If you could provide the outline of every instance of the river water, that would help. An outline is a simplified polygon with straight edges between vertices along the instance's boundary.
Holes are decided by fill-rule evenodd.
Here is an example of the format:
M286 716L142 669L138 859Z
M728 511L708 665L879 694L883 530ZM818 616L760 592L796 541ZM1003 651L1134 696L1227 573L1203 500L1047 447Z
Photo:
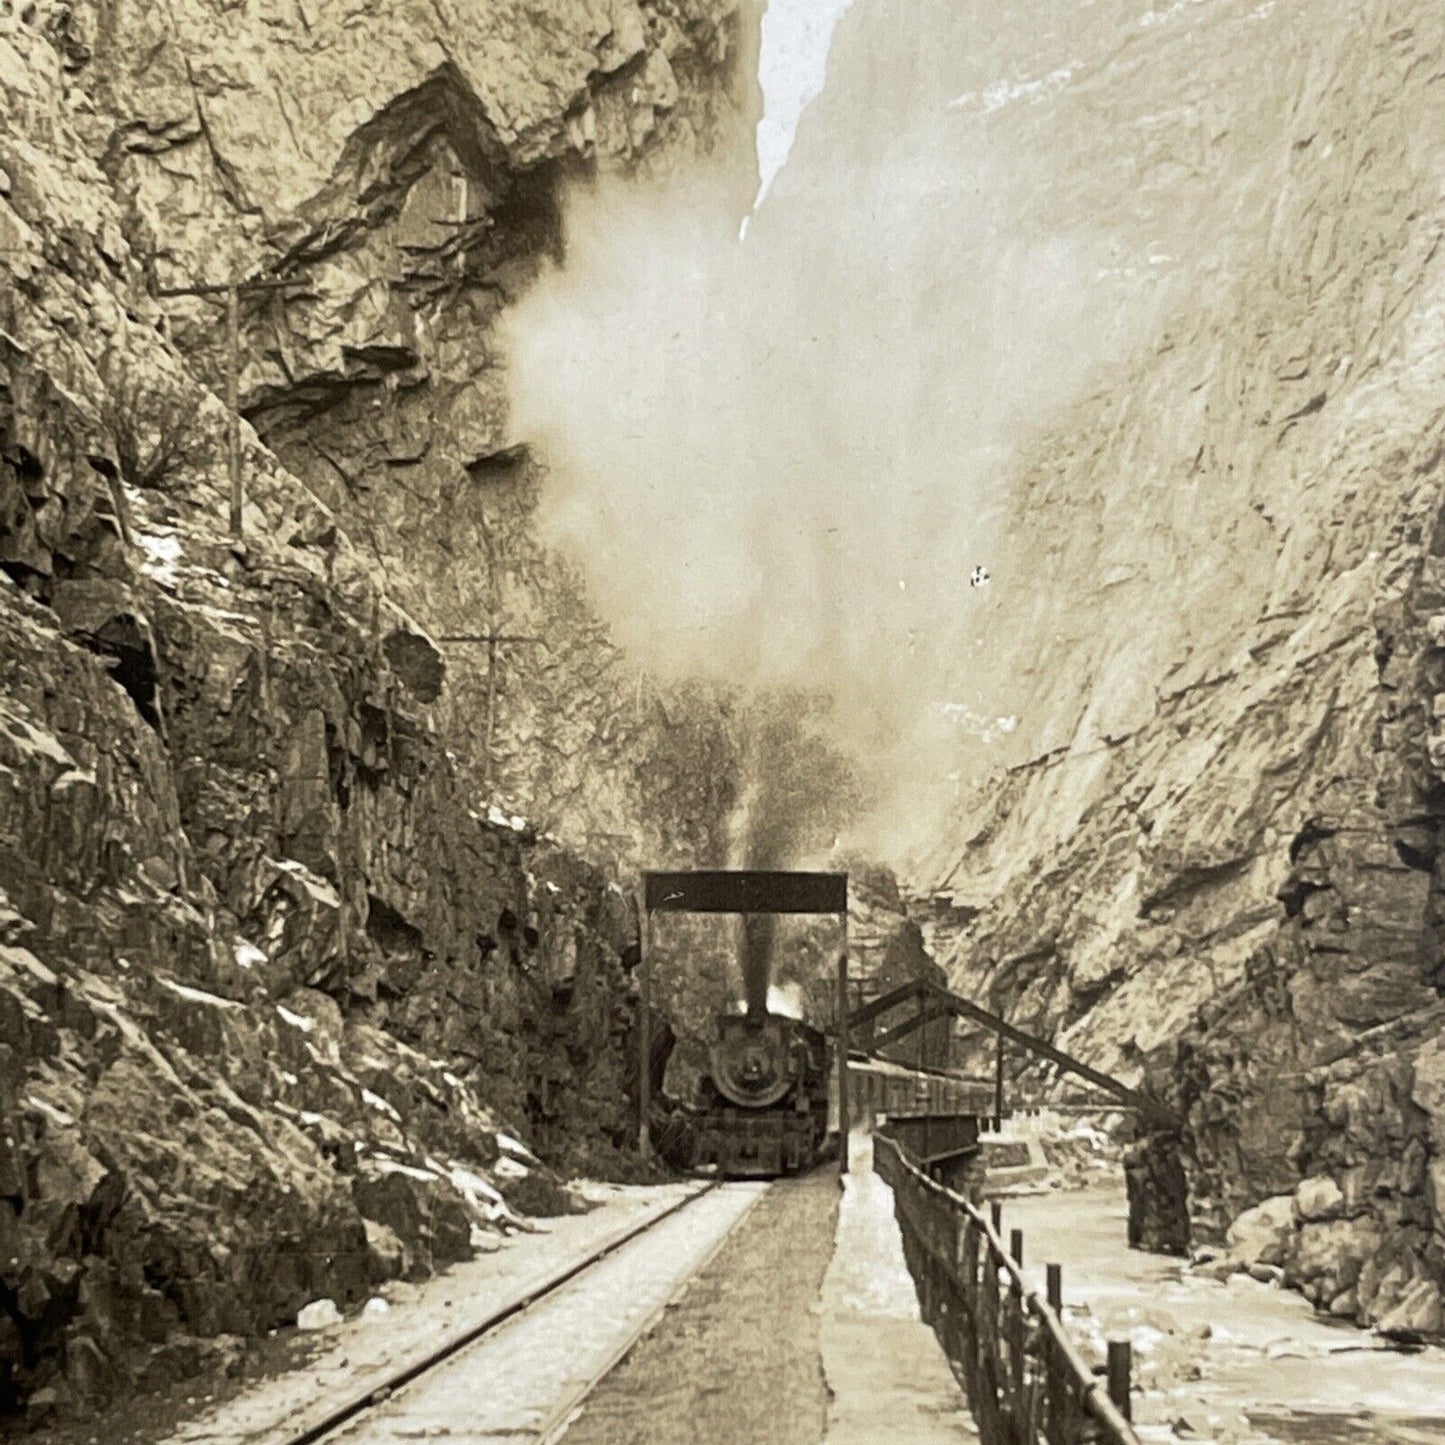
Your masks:
M1105 1339L1129 1337L1133 1343L1136 1383L1142 1390L1133 1400L1136 1429L1148 1441L1280 1442L1284 1445L1441 1445L1445 1440L1445 1350L1434 1348L1412 1356L1386 1348L1372 1335L1317 1315L1302 1296L1237 1275L1224 1284L1188 1267L1181 1260L1130 1250L1126 1244L1126 1202L1122 1186L1107 1185L1004 1201L1004 1228L1024 1230L1026 1272L1042 1291L1045 1262L1063 1265L1065 1317L1076 1336L1102 1358Z

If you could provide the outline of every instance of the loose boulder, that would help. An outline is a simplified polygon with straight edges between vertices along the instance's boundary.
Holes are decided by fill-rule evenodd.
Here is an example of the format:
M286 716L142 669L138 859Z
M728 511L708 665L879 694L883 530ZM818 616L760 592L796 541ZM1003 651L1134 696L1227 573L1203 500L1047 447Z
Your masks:
M1230 1226L1226 1238L1230 1256L1246 1264L1284 1266L1296 1225L1293 1196L1281 1195L1267 1199L1240 1214Z

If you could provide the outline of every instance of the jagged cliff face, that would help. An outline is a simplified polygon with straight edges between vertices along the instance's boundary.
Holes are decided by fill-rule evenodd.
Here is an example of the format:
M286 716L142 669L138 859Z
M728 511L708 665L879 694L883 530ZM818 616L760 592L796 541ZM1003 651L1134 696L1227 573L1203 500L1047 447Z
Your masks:
M1307 1181L1285 1259L1290 1277L1336 1313L1439 1329L1445 1250L1445 1129L1440 886L1445 587L1441 516L1445 271L1439 249L1445 120L1438 77L1445 22L1436 8L1388 1L1303 5L1098 3L1035 24L1034 6L955 7L950 62L928 53L931 96L968 144L1017 150L1048 170L1028 223L1039 228L1087 226L1114 240L1119 265L1164 300L1146 341L1064 414L1047 417L1014 460L987 594L961 632L971 675L957 684L977 715L1016 717L1017 730L990 755L1009 770L970 795L945 844L919 872L956 983L1105 1068L1159 1087L1186 1118L1178 1146L1194 1239L1216 1239L1241 1209Z
M299 282L294 292L258 293L243 303L241 408L291 471L332 510L385 575L389 592L439 635L499 633L523 639L491 652L478 640L450 645L451 681L438 715L473 781L575 838L623 831L647 801L630 767L665 723L653 716L591 615L570 572L538 547L530 523L541 478L524 442L509 429L505 359L495 333L499 315L559 249L562 188L604 168L641 172L708 163L742 214L751 195L756 15L738 0L591 0L591 4L377 5L367 10L167 7L124 9L115 35L98 28L87 83L108 128L105 161L119 192L155 237L155 272L162 286L222 277L230 264ZM175 335L216 382L223 373L215 309L173 304Z
M464 738L447 748L448 667L425 625L472 624L470 552L484 508L500 505L524 529L526 465L509 456L487 320L550 239L548 194L566 158L688 151L736 109L733 65L746 34L729 7L601 5L217 8L197 3L159 7L40 4L0 17L0 850L0 1407L68 1408L235 1356L236 1336L277 1326L318 1295L350 1301L383 1278L440 1268L507 1221L506 1199L560 1198L508 1129L559 1161L629 1130L631 905L603 873L480 798ZM241 305L241 397L266 436L244 427L245 542L227 536L223 330L202 301L157 298L158 289L226 279L232 266L299 279L298 291L255 292ZM565 594L565 578L529 553L541 600ZM563 631L584 650L596 627L575 603Z

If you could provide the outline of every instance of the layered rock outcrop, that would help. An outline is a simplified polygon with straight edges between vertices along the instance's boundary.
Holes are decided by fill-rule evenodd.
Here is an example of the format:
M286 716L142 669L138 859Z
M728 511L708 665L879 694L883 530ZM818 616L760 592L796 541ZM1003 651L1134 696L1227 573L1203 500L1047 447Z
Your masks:
M428 1271L469 1253L481 1230L519 1227L511 1205L567 1202L519 1136L561 1164L608 1145L627 1128L635 917L606 875L478 794L476 756L440 732L456 690L438 624L501 619L472 616L469 515L447 488L474 488L479 509L516 495L487 320L548 240L552 188L568 165L704 144L713 111L735 113L734 59L748 32L727 4L612 4L251 8L39 4L0 16L0 866L0 1407L64 1408L234 1356L240 1336L284 1323L318 1295L348 1302L382 1278ZM168 292L244 278L238 339L240 427L243 538L229 533L225 331L209 301ZM595 626L580 608L563 623L585 637Z
M1168 298L1152 340L1046 431L1021 466L978 629L979 714L1016 717L1006 771L971 796L950 846L922 871L944 917L936 932L957 984L1100 1066L1160 1090L1184 1119L1150 1178L1178 1180L1194 1241L1217 1240L1244 1209L1289 1194L1296 1208L1277 1263L1322 1306L1342 1315L1438 1330L1445 1273L1445 1121L1438 1083L1442 1027L1440 692L1445 651L1442 497L1445 266L1439 248L1445 120L1437 78L1443 20L1426 7L1375 0L1368 4L1101 6L1056 29L1041 55L1006 6L993 27L989 63L1011 60L1010 87L965 91L982 132L1047 147L1073 220L1118 237L1117 256ZM1176 1247L1186 1242L1159 1217L1145 1232Z

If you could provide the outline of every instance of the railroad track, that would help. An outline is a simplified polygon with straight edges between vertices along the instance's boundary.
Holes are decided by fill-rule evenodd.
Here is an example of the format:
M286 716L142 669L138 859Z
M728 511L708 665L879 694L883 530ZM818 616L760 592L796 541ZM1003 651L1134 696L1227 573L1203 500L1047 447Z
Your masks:
M276 1437L273 1445L327 1445L395 1438L387 1422L409 1437L414 1429L406 1423L408 1403L414 1395L437 1394L441 1403L420 1401L419 1411L440 1420L437 1410L466 1410L466 1422L477 1438L486 1437L484 1402L497 1379L462 1390L467 1353L481 1352L508 1327L525 1326L530 1315L563 1306L575 1296L580 1320L587 1320L588 1287L604 1265L628 1265L628 1278L643 1266L642 1240L671 1225L677 1234L679 1216L710 1199L722 1225L691 1250L685 1270L666 1284L647 1309L622 1318L600 1348L594 1343L591 1361L583 1374L561 1378L559 1391L539 1409L531 1409L523 1436L543 1445L552 1445L562 1437L595 1387L614 1369L716 1253L767 1187L711 1182L653 1215L616 1233L578 1260L560 1268L424 1356L410 1362L291 1433ZM519 1438L517 1423L497 1421L498 1437Z

